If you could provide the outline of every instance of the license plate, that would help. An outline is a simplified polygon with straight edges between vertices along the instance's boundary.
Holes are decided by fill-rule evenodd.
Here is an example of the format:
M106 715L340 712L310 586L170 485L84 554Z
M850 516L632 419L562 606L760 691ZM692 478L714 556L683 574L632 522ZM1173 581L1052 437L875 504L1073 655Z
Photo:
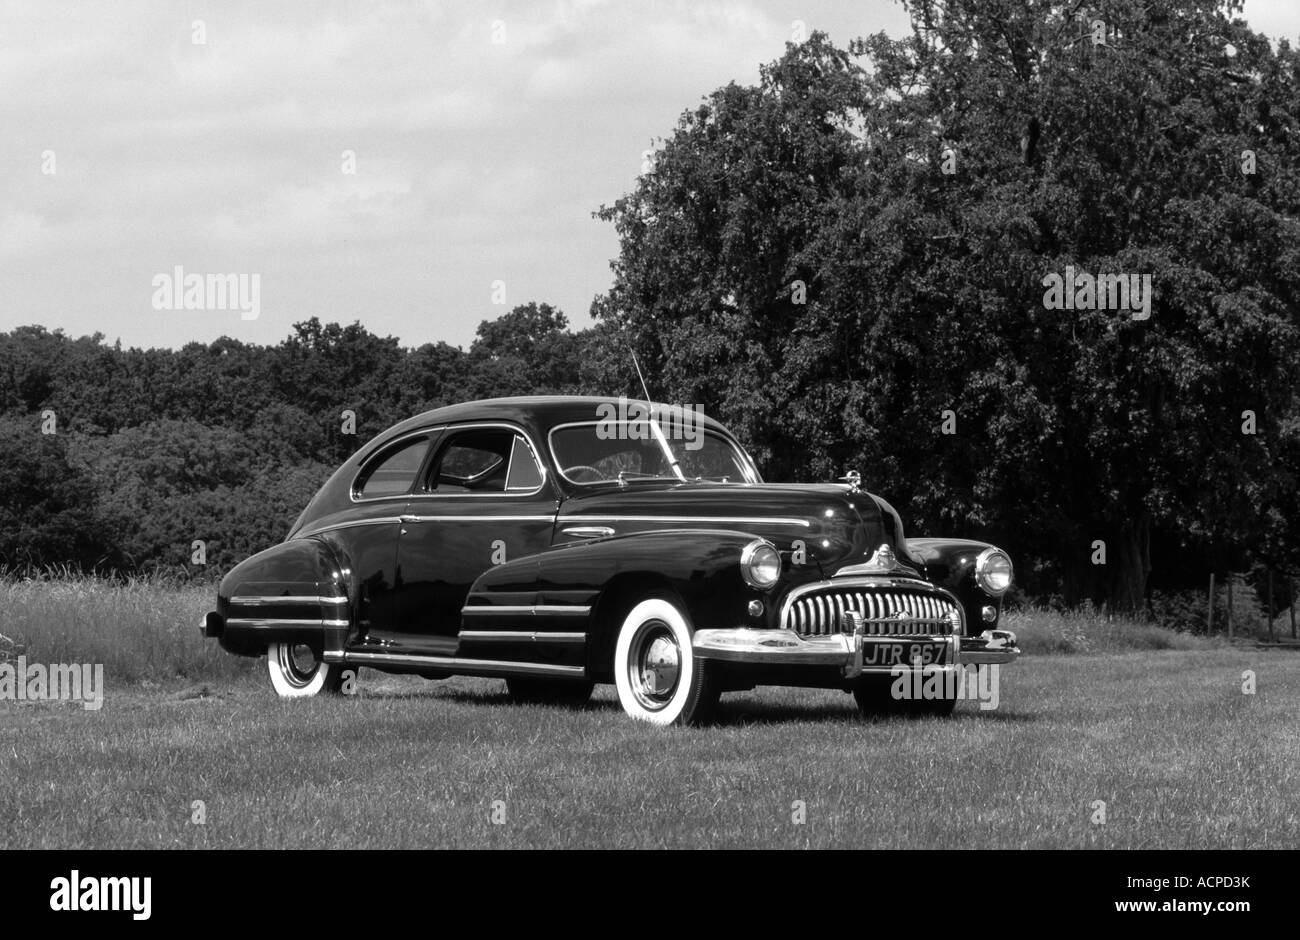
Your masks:
M862 665L866 667L887 667L916 664L922 666L944 663L948 646L946 642L893 640L863 640Z

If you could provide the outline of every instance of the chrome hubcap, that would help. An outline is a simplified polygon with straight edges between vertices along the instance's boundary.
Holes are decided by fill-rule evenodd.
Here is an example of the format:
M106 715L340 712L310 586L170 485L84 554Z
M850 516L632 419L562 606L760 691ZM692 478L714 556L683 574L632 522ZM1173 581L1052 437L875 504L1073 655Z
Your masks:
M319 668L319 663L310 647L302 644L282 644L279 648L279 659L281 671L288 682L296 687L303 687L310 683Z
M656 619L642 624L632 642L628 666L630 684L637 699L646 708L652 710L662 709L671 701L678 685L681 669L681 650L668 625Z

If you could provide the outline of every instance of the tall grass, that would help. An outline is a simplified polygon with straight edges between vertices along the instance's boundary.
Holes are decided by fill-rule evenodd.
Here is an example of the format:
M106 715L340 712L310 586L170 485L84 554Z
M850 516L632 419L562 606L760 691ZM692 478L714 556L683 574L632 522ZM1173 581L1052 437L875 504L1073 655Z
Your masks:
M37 578L0 578L0 661L25 655L30 663L103 663L107 676L119 682L215 679L246 674L254 664L249 658L230 655L198 634L199 619L215 602L215 585L167 577L111 579L51 571ZM1161 650L1201 650L1223 645L1223 641L1170 630L1148 623L1111 617L1086 607L1076 611L1033 609L1008 612L1002 625L1015 631L1026 654L1066 654Z
M1055 654L1125 652L1156 650L1207 650L1225 645L1223 640L1168 629L1152 623L1109 615L1087 606L1076 610L1060 611L1045 609L1010 610L1003 619L1002 626L1015 632L1021 649L1025 654Z
M161 578L114 580L96 577L68 577L52 571L42 578L0 579L0 659L13 660L24 654L31 663L103 663L107 679L132 682L227 677L247 672L253 660L230 655L199 635L198 622L215 603L215 586Z

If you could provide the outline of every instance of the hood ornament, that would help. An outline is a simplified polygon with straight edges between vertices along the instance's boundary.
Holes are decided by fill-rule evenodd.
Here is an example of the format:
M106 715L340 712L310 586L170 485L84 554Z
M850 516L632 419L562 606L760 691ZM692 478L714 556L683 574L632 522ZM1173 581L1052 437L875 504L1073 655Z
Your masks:
M882 571L890 571L898 567L897 559L893 548L887 543L882 543L876 550L867 564L871 568Z
M866 562L844 567L835 572L833 577L837 577L868 574L884 574L900 570L904 567L899 563L895 550L887 543L881 543Z
M849 470L844 477L839 478L840 482L848 483L848 492L852 494L860 493L861 474L856 470Z

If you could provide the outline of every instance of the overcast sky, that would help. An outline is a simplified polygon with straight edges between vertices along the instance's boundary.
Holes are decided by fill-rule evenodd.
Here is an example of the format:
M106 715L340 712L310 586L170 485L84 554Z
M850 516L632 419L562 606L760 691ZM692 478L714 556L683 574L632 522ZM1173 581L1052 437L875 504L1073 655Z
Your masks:
M723 83L756 81L759 64L779 57L796 20L827 31L838 44L879 30L902 35L907 17L893 0L710 2L425 2L283 4L180 0L61 3L0 3L0 331L35 322L76 336L97 331L131 346L170 346L227 335L258 343L278 343L298 319L359 320L369 329L413 345L438 340L467 345L478 323L531 299L556 304L583 327L592 297L607 288L617 243L612 228L590 214L633 187L645 149L671 131L679 114ZM179 266L187 273L260 275L260 313L253 321L232 310L155 309L155 277ZM1300 4L1293 0L1248 0L1245 14L1254 27L1272 36L1300 37ZM505 306L492 304L495 281L504 282ZM345 173L345 150L355 154L355 173Z

